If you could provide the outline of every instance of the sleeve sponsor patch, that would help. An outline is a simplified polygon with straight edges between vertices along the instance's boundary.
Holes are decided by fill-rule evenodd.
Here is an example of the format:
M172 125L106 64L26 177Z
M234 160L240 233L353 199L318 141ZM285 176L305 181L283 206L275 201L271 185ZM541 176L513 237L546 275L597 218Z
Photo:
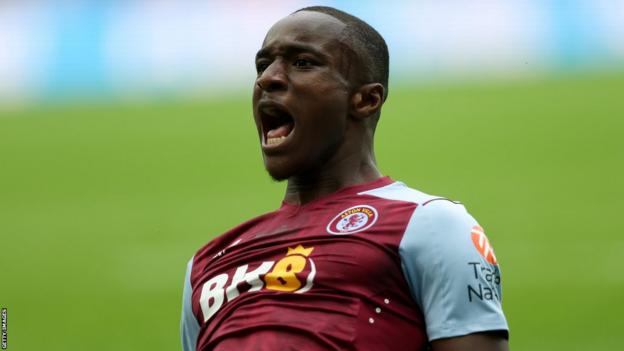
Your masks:
M472 226L471 235L472 241L474 245L477 250L486 261L493 265L497 265L497 260L493 248L489 242L488 238L486 236L482 227L478 225Z

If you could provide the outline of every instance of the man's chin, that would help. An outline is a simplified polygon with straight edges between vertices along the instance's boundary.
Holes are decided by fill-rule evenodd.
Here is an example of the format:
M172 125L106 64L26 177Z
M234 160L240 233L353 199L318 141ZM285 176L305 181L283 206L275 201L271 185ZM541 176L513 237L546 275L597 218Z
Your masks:
M295 177L304 180L312 180L317 177L320 169L322 168L323 162L309 164L306 160L289 158L290 159L282 158L266 158L265 156L264 163L266 170L273 180L280 182Z
M272 167L269 165L265 164L265 168L267 172L273 180L280 182L286 180L292 176L293 174L286 169L278 167Z
M264 155L264 165L266 170L273 180L278 181L283 181L297 174L300 170L301 164L292 158L284 155L276 156L271 156L271 157Z
M309 170L305 168L291 169L275 168L265 167L268 173L274 181L281 182L295 177L301 180L309 180L314 179L317 173Z
M269 174L273 180L279 182L287 180L290 177L279 174L277 174L271 173L269 170Z

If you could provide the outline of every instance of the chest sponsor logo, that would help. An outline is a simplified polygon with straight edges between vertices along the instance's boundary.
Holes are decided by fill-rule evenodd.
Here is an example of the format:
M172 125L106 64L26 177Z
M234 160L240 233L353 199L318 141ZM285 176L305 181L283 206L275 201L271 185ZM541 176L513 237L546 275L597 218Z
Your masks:
M374 207L367 205L358 205L344 210L331 220L326 229L329 234L340 235L351 234L363 231L374 225L378 218L378 212Z
M471 235L472 241L474 245L477 250L490 264L497 265L497 260L493 248L490 244L484 232L483 228L478 225L472 226Z
M309 291L312 287L316 272L316 267L313 260L309 257L315 247L305 247L299 245L294 248L289 247L285 257L277 261L266 261L250 271L248 264L239 266L231 277L226 272L212 277L202 285L199 302L205 323L227 303L238 297L242 293L248 293L266 290L296 293L300 294Z

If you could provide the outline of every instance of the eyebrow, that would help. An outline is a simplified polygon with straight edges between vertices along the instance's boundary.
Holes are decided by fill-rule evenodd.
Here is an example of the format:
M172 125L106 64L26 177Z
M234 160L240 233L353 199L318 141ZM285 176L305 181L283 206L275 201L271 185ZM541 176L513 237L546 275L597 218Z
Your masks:
M288 44L281 45L276 49L269 47L265 47L259 50L256 55L256 60L260 58L266 57L271 55L274 51L281 52L288 54L307 52L323 58L325 58L327 55L314 46L302 43L286 43Z

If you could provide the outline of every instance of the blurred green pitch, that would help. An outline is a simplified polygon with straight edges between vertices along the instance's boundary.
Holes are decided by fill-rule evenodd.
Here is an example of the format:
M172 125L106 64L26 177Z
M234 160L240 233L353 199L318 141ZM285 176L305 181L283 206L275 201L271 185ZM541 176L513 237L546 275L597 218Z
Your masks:
M279 206L284 184L273 183L264 172L247 96L213 103L137 106L43 107L23 112L0 112L0 305L8 308L8 350L178 350L178 328L181 287L186 262L203 243L239 222ZM513 350L617 350L621 349L624 306L624 238L620 225L624 203L624 74L510 83L476 84L452 87L393 88L383 114L376 142L379 165L385 173L426 192L448 196L463 201L489 234L503 268L504 305L512 331L511 344Z

